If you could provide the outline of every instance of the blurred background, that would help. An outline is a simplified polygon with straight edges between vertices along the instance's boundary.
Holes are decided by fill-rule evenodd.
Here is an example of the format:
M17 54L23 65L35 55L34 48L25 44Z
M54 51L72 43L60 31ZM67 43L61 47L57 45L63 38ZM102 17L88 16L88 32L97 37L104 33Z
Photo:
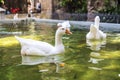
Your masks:
M119 16L120 10L120 0L0 0L0 7L5 9L6 11L5 13L8 17L10 13L11 14L16 14L14 13L24 14L28 13L29 5L31 6L32 12L33 14L38 16L40 18L48 18L52 19L67 20L85 21L93 21L96 15L99 15L101 19L101 22L118 23L120 23L120 14ZM38 13L36 6L37 6L37 2L41 3L40 4L40 10Z

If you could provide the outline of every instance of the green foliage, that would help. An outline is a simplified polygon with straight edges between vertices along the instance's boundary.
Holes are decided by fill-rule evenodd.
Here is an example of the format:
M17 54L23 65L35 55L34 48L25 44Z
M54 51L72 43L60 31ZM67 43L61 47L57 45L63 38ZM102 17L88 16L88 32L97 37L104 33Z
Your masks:
M4 1L5 0L0 0L0 3L3 3Z
M4 2L4 0L0 0L0 6L1 8Z
M87 12L87 8L86 7L87 5L86 0L76 0L78 1L74 0L61 0L60 2L60 6L64 7L65 8L67 12L74 13L78 13L82 12L83 13Z
M120 12L118 8L119 7L117 3L117 1L111 0L105 0L104 4L106 4L104 6L106 7L102 10L98 12L105 13L119 13Z
M60 6L65 8L66 12L73 13L87 13L87 0L60 0ZM104 6L102 7L105 7L101 10L98 10L99 13L120 13L120 8L119 10L120 6L117 5L120 5L116 3L118 2L114 0L104 0Z
M1 3L3 1L1 0L0 0Z

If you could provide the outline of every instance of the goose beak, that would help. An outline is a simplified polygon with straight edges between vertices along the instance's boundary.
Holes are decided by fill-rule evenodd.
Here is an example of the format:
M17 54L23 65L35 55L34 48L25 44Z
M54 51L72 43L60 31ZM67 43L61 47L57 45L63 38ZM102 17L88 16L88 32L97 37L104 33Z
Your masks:
M72 31L71 33L69 29L66 29L65 33L68 34L72 34Z
M65 65L65 63L60 63L60 65L59 63L60 67L64 67Z

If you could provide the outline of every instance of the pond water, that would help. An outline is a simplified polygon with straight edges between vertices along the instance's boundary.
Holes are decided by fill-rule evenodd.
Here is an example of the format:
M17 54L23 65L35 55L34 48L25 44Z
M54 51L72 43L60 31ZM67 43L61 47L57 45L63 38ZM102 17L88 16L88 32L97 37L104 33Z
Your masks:
M44 57L32 56L21 56L20 51L21 47L17 40L15 39L14 35L17 35L24 38L31 38L31 39L44 41L54 45L54 37L56 29L56 24L48 23L50 24L44 23L36 23L32 22L28 24L23 23L19 23L1 24L0 27L0 80L120 80L120 62L119 64L120 58L120 33L118 33L106 32L108 36L106 40L102 41L95 41L87 42L86 44L86 39L85 37L88 31L89 30L81 29L76 29L74 24L72 25L71 30L73 34L71 35L64 35L63 37L63 41L65 48L65 52L66 53L57 55Z

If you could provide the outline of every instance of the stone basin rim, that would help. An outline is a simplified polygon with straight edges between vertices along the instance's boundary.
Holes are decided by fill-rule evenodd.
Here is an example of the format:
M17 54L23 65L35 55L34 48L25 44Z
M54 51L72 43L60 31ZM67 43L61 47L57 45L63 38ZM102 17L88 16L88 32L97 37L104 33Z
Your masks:
M75 27L73 28L84 29L89 29L90 25L90 24L94 24L94 22L86 21L78 21L66 20L62 20L48 19L40 19L36 18L32 17L34 18L23 18L15 20L14 19L10 19L0 20L0 24L7 23L11 23L15 22L18 23L22 21L35 21L37 23L43 22L46 23L55 23L55 24L65 21L69 21L72 26L74 23ZM110 31L115 32L120 32L120 24L114 23L106 23L100 22L100 29L105 31L108 32L112 32Z

